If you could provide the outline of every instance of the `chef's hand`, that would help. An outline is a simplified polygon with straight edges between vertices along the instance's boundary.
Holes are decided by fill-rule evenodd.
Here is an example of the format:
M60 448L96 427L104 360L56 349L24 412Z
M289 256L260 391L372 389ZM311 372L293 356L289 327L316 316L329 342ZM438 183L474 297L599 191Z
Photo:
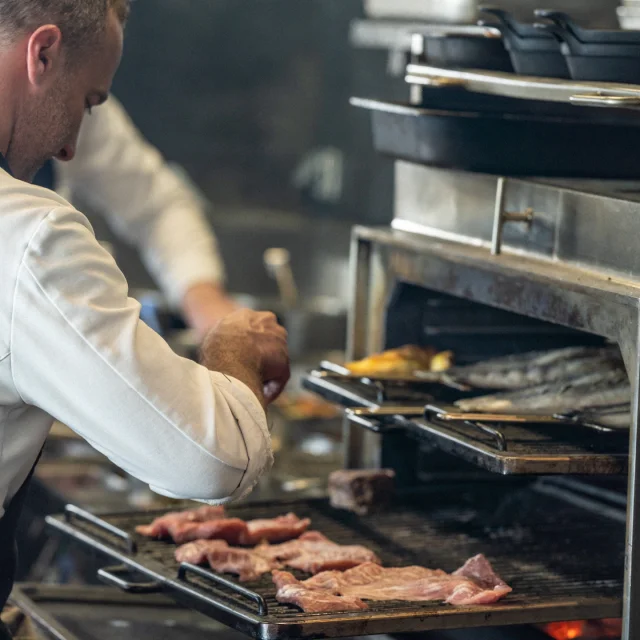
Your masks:
M244 383L253 391L265 408L281 394L290 376L290 369L286 330L278 323L274 314L267 312L257 312L245 309L232 313L224 318L207 335L202 348L202 364L211 370L232 376Z
M227 294L222 286L212 283L200 283L189 288L184 297L182 306L184 315L189 326L197 333L199 340L203 340L209 331L215 327L226 316L240 309L239 305Z

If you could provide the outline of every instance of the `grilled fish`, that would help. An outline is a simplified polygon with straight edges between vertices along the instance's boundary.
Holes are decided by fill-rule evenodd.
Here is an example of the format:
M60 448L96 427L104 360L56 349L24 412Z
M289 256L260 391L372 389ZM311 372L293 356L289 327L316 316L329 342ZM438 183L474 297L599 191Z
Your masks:
M591 373L624 370L623 360L617 347L596 348L586 347L571 347L557 350L519 354L485 361L462 367L454 367L445 372L418 374L426 381L454 383L480 389L521 389L537 385L552 383L561 380L571 380Z
M601 371L582 376L573 380L540 385L520 390L460 400L455 403L457 407L464 411L500 413L543 414L555 414L592 408L631 403L631 388L625 370Z

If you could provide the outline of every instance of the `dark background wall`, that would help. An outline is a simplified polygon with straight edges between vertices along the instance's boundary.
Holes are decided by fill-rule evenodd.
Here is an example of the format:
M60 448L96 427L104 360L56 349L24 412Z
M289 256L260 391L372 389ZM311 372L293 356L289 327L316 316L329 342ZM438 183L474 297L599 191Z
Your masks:
M126 36L125 55L114 85L114 94L121 100L144 135L162 151L170 162L181 164L211 203L209 215L219 235L233 290L274 293L261 265L261 250L274 243L288 245L303 263L321 260L316 254L338 257L346 265L350 227L354 223L385 223L390 219L392 198L391 162L375 156L371 146L368 115L349 106L348 99L353 94L376 96L378 82L384 81L386 53L353 51L349 44L349 23L363 14L362 0L135 0ZM340 152L342 189L338 198L328 201L318 197L311 189L293 185L293 176L297 169L324 148ZM134 288L152 284L133 251L116 241L117 258ZM102 239L114 240L98 216L90 215ZM313 293L337 293L327 282L312 285ZM339 225L316 235L315 228L327 224ZM328 247L306 236L325 237ZM308 271L306 263L297 268Z

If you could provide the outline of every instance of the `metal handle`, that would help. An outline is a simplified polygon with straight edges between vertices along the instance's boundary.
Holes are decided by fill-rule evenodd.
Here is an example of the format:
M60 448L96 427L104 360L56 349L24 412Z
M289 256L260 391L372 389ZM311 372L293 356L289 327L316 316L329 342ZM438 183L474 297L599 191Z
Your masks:
M137 544L130 534L108 523L91 513L72 504L68 504L65 508L65 520L70 523L74 519L85 521L113 535L122 539L126 544L127 551L131 554L137 553Z
M192 573L210 581L226 587L238 594L243 596L257 604L259 615L264 616L268 615L268 608L266 600L259 594L246 588L241 586L230 580L203 568L189 563L182 563L179 568L177 578L186 582L188 573Z
M522 212L508 212L504 210L506 194L506 179L503 177L499 177L497 183L495 208L494 211L494 220L491 250L492 255L500 255L502 248L502 242L504 225L509 222L525 223L530 230L534 217L534 210L529 208Z
M385 417L398 415L405 416L422 416L424 411L424 405L418 406L386 406L375 408L352 408L345 410L348 414L361 417Z
M596 94L577 94L569 97L569 103L581 106L608 107L613 107L624 108L640 106L640 98L632 96L619 96Z
M135 594L146 594L157 593L162 590L162 583L157 581L134 583L128 581L121 577L122 574L129 574L132 570L124 564L116 566L103 568L98 570L97 575L100 580L105 583L117 587L125 592Z

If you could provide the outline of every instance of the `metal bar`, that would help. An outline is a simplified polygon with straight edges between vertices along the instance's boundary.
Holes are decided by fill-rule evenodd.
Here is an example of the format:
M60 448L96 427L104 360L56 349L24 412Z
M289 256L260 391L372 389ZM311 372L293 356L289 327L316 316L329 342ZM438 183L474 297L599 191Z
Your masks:
M65 508L65 517L68 523L74 519L83 520L92 524L120 538L126 543L127 551L132 554L137 553L137 544L130 534L125 532L111 524L106 522L93 514L72 504L68 504Z
M10 603L32 619L34 620L37 625L47 632L47 634L56 640L81 640L61 624L52 616L25 594L20 587L15 587L9 599Z
M640 437L640 328L636 321L636 343L621 344L633 391L631 407L631 421L630 432L626 540L623 600L623 630L621 640L634 640L640 636L640 506Z
M371 262L371 243L364 239L359 238L354 232L352 237L350 261L351 295L351 301L348 317L348 327L346 356L349 361L361 359L367 355L368 335L368 322L370 302ZM367 434L361 428L354 428L349 419L345 418L343 425L343 442L345 443L344 464L345 468L359 468L367 465L364 452L367 448Z
M128 593L145 594L156 593L162 591L162 583L158 581L144 582L136 583L125 580L118 574L131 574L131 569L125 565L119 565L117 566L107 567L99 569L97 573L98 578L103 582L110 585L115 586L123 591Z
M407 67L406 81L411 84L430 86L458 86L474 92L524 99L559 102L601 107L633 109L640 108L640 86L616 83L567 81L556 79L531 77L502 72L454 70L410 63Z
M506 183L506 179L503 177L499 177L497 183L493 228L491 248L492 255L499 255L501 252L502 239L503 233L503 218L505 201Z
M496 444L496 448L500 451L505 452L507 451L507 440L504 434L498 429L484 423L471 421L465 423L479 430L493 438Z
M201 567L188 563L181 563L178 573L178 579L182 580L186 582L188 573L193 573L212 582L222 585L254 602L258 605L258 609L259 615L264 616L268 615L268 607L266 601L262 596L231 581L218 574L213 573Z

